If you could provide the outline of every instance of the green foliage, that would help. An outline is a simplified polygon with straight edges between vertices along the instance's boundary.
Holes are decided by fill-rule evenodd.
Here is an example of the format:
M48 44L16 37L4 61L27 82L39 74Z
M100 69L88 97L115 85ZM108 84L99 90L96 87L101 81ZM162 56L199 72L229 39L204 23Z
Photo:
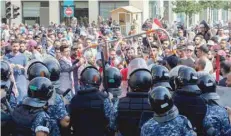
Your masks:
M220 9L224 9L227 5L227 1L214 1L200 0L199 3L202 7L203 5L203 8Z
M224 7L225 10L231 10L231 1L227 1Z
M190 0L177 0L171 3L176 7L174 9L173 7L173 12L178 13L185 13L186 15L190 15L198 13L203 9L203 5L202 7L199 2Z

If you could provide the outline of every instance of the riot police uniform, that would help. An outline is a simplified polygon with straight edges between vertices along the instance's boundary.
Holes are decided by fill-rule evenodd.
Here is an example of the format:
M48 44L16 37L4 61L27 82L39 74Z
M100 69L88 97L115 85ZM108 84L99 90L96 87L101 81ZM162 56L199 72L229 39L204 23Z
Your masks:
M10 125L11 127L12 123L11 114L13 110L16 106L17 105L17 101L15 96L12 90L13 84L14 83L10 81L10 74L11 76L10 65L5 61L1 61L1 66L0 64L1 72L1 134L5 136L9 135L11 132Z
M47 68L50 74L50 79L54 87L54 93L52 99L54 99L54 103L49 106L47 112L50 117L53 121L53 129L55 129L54 133L56 133L53 135L57 136L61 135L60 129L59 128L60 124L60 120L64 119L68 114L64 104L64 102L61 95L58 93L60 93L59 88L59 78L61 70L60 71L60 66L58 61L52 58L45 58L43 62ZM61 130L63 130L62 128ZM66 133L65 135L67 135Z
M21 136L29 136L34 135L38 132L43 132L52 135L52 129L50 123L50 119L49 115L44 111L46 111L45 107L48 105L48 101L51 97L53 93L53 88L52 84L50 80L44 77L37 77L33 79L29 82L28 89L28 95L22 102L22 104L18 105L15 109L12 114L13 122L14 120L15 126L14 135Z
M122 91L120 87L122 80L122 76L119 70L120 69L118 69L114 67L107 67L105 71L106 79L102 79L107 81L104 81L105 84L107 84L107 90L104 91L111 93L113 96L112 101L113 105L113 109L118 109L119 98L117 98L121 95ZM116 131L116 124L113 123L115 123L115 119L113 113L114 113L113 111L110 117L110 121L109 126L112 132ZM104 88L106 88L105 85Z
M142 126L141 132L141 136L191 136L195 136L196 134L193 130L190 122L185 116L179 115L178 109L177 109L173 103L173 101L170 93L167 88L159 86L152 89L154 90L149 91L148 98L149 98L149 102L153 111L154 111L154 116Z
M190 121L191 122L194 129L197 133L199 135L204 135L203 120L206 114L207 109L206 104L206 103L203 98L200 97L201 92L198 86L197 87L197 82L196 71L193 69L189 67L181 67L178 72L178 77L175 78L176 88L177 88L173 95L173 99L174 103L178 109L180 114L186 116Z
M73 130L74 135L81 136L93 136L91 135L103 136L107 130L108 129L109 119L111 113L112 107L113 106L109 98L107 93L99 91L99 87L101 83L101 79L99 71L94 67L92 66L88 66L81 72L80 79L80 85L81 85L80 89L77 93L72 99L70 105L70 113L71 123Z
M170 79L169 75L169 71L165 66L159 65L154 65L153 67L152 65L151 72L153 80L153 87L162 86L167 87L171 92L172 90L172 88L169 83L169 79Z
M201 90L202 92L201 97L203 97L207 102L207 111L206 115L204 119L203 126L205 129L207 135L210 136L222 136L230 134L231 130L231 126L229 120L228 114L226 110L226 109L221 106L219 106L219 101L218 101L220 97L219 96L216 92L216 82L214 78L209 75L205 75L205 76L200 77L197 82L198 86Z
M140 135L140 131L141 127L145 121L152 117L153 114L150 109L150 105L148 103L148 91L150 90L152 83L152 77L145 60L144 60L140 58L137 58L132 60L128 66L128 83L130 91L130 92L127 93L126 97L122 98L119 100L118 109L115 109L114 116L116 118L115 122L116 120L117 127L120 133L125 136L136 136Z

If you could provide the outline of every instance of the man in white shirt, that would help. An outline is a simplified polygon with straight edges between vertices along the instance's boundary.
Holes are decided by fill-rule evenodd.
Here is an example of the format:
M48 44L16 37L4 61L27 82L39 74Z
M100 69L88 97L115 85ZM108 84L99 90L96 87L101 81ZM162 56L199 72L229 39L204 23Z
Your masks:
M204 58L206 62L206 64L204 70L205 72L212 73L213 71L213 66L211 62L208 58L208 54L209 50L207 46L208 45L201 45L197 50L197 57L200 58Z

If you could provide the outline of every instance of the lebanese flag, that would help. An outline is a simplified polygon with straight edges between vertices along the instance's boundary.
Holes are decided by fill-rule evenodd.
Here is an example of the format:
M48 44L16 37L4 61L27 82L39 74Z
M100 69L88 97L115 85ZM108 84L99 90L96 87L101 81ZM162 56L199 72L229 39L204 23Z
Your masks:
M160 19L155 18L154 20L153 18L153 22L152 29L164 28L163 27L160 21L158 20Z

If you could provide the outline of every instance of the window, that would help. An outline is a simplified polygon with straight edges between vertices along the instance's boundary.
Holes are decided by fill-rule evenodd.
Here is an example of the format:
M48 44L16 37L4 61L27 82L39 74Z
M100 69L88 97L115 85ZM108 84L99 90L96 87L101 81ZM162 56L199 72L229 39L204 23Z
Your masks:
M215 24L218 20L218 10L217 9L213 9L213 21Z
M156 18L158 14L157 11L157 1L149 1L149 17L152 18Z
M41 7L49 7L49 1L41 1Z
M74 4L75 8L74 11L74 15L79 21L80 19L81 18L87 17L88 19L88 1L76 1L74 2L75 6ZM60 2L60 19L61 23L63 21L67 23L68 22L68 18L64 18L63 2Z
M228 21L228 10L222 10L222 18L224 22Z
M26 17L39 17L40 15L40 2L23 2L23 16Z
M31 25L35 24L36 23L40 23L40 2L23 2L22 5L23 5L22 8L23 6L22 13L23 17L22 20L23 18L23 23L25 23Z
M110 11L111 11L120 7L127 6L129 5L129 2L127 1L119 1L109 2L105 2L101 1L99 4L99 12L100 16L102 16L104 18L109 18L110 16Z

